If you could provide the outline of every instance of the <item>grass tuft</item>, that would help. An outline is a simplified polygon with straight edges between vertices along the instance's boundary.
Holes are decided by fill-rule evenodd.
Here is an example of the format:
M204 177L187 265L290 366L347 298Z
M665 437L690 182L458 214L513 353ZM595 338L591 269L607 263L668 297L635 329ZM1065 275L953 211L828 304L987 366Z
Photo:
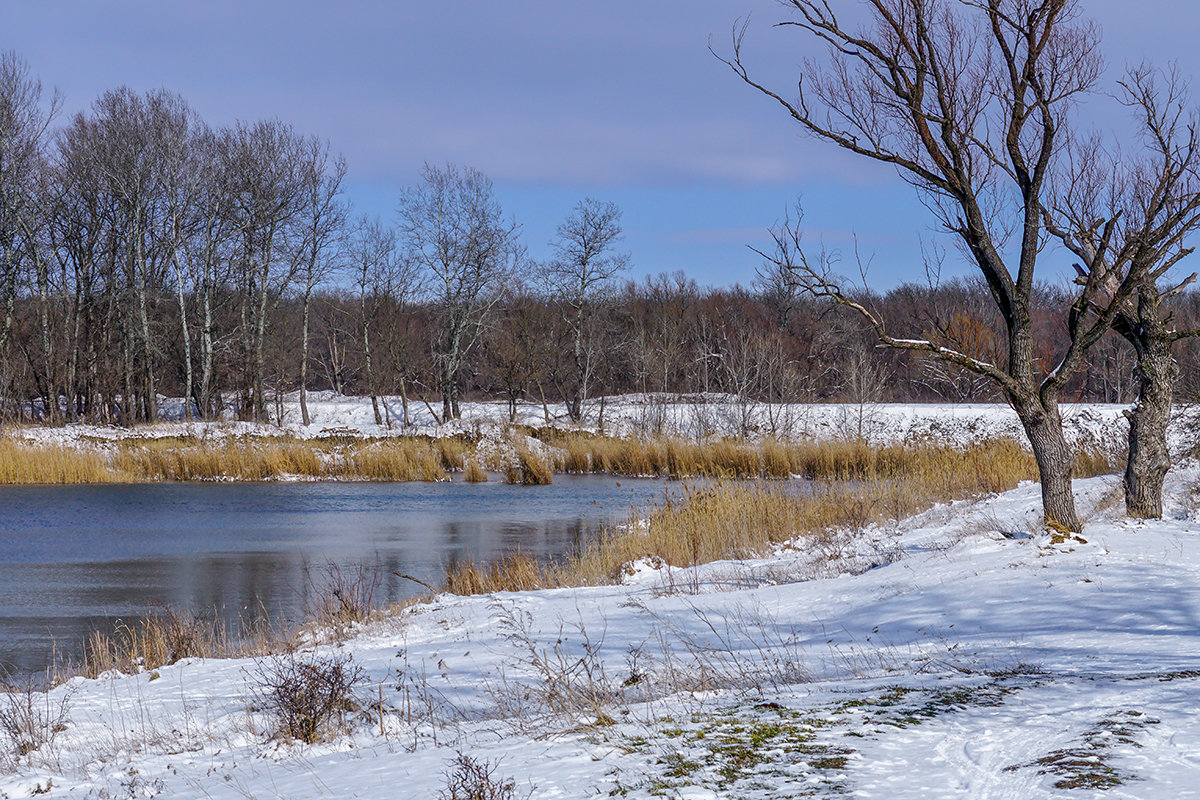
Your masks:
M489 481L489 477L487 472L477 459L472 458L467 462L464 473L464 480L468 483L481 483Z

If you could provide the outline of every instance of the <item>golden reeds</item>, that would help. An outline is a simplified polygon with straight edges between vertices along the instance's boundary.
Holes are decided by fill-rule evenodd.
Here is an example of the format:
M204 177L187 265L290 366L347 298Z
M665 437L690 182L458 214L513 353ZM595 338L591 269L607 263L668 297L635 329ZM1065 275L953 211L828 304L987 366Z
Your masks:
M19 444L10 440L0 439L0 484L82 484L119 482L122 477L110 464L102 453L55 445L33 447Z
M469 561L455 563L448 568L444 580L444 591L461 595L481 594L499 591L523 591L541 588L557 584L556 578L551 577L553 569L548 569L535 558L525 553L520 552L507 555L492 563L484 565Z
M289 477L383 481L433 481L445 479L448 472L461 470L475 480L487 477L473 444L464 438L402 437L374 440L348 438L303 440L286 437L250 437L210 440L185 436L154 439L138 437L108 441L88 441L82 446L28 444L0 437L0 484L64 484L220 480L265 481ZM770 439L757 442L728 439L699 443L672 438L637 440L540 430L535 433L550 447L543 456L523 444L514 444L515 457L504 467L508 482L525 485L550 484L554 472L735 479L804 477L815 480L858 480L906 475L921 466L937 446L872 446L860 441L788 442ZM1118 457L1095 448L1084 448L1077 456L1076 476L1085 477L1119 470ZM999 460L1032 463L1032 458L1017 442L1006 440L991 445ZM1011 467L1006 464L974 465L970 469L995 469L1005 474ZM953 448L945 448L945 458L952 458Z
M530 486L539 485L550 485L553 481L553 474L547 462L523 444L516 444L515 449L516 460L508 463L505 467L506 482L510 484Z
M672 478L785 478L796 475L815 480L859 480L874 477L899 476L920 468L930 452L944 452L946 458L952 458L956 448L897 445L879 447L860 441L841 440L792 442L770 439L757 442L729 439L700 443L671 438L647 440L619 439L582 434L569 434L542 429L536 433L560 453L556 466L562 471L570 473L605 473L630 476L668 476ZM993 443L998 457L1032 464L1032 458L1016 441L1000 440Z
M476 458L472 458L466 463L466 467L464 471L464 481L470 483L481 483L489 481L489 477L487 472Z
M377 481L434 481L446 479L447 462L461 464L469 446L457 440L436 441L419 437L341 442L260 437L209 441L186 437L170 437L161 439L131 438L102 443L93 441L82 447L26 444L0 438L0 484L63 484L233 480L240 481L266 481L293 477Z
M1001 440L964 449L910 446L872 449L864 445L837 445L822 449L791 448L787 456L789 472L807 472L815 481L807 484L778 482L718 483L710 487L685 489L682 497L669 498L648 511L645 518L605 531L562 562L539 563L529 557L507 558L490 565L459 564L447 575L445 590L457 593L484 593L538 587L593 585L617 581L622 565L651 556L679 568L729 558L766 554L772 546L802 536L822 535L838 529L861 527L882 520L903 518L939 502L1012 489L1018 482L1038 476L1033 459L1014 442ZM782 464L785 457L781 451L764 451L762 464ZM733 464L732 455L718 451L717 457Z
M168 610L164 615L145 618L134 623L119 622L111 634L93 630L85 643L83 661L75 671L87 677L95 677L112 670L128 673L150 670L187 658L230 657L261 654L269 651L269 638L264 632L232 638L221 621L201 618Z
M362 479L378 481L436 481L446 478L443 453L426 440L414 439L399 439L374 443L346 453L341 460L329 467L331 476L350 479Z

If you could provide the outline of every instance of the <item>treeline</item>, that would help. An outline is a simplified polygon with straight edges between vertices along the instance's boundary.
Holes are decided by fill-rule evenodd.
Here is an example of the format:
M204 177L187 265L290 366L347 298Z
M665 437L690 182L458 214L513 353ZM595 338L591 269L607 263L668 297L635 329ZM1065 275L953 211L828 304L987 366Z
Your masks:
M279 421L285 395L299 391L304 423L309 389L401 398L406 418L411 402L428 403L439 419L455 418L467 395L561 403L578 420L593 397L630 392L721 393L761 401L986 401L998 399L985 381L945 365L877 349L857 318L803 296L785 276L763 274L751 288L702 288L679 273L628 282L619 208L590 198L579 203L559 226L549 260L537 264L527 256L518 224L503 214L487 177L473 169L426 166L419 182L401 194L394 220L356 218L344 195L346 165L325 143L275 119L213 128L171 92L108 91L84 111L58 124L59 97L45 91L19 56L0 55L0 388L5 416L127 424L157 419L160 396L186 397L189 417ZM976 357L1002 363L1004 335L982 284L952 282L938 287L904 286L879 296L862 295L901 331L939 338ZM1081 400L1125 402L1133 398L1133 354L1115 337L1094 350L1074 393ZM1046 287L1036 313L1047 364L1056 356L1067 292ZM1196 297L1177 298L1180 317L1197 318ZM1194 352L1182 353L1184 382L1197 373ZM377 422L394 422L376 401Z

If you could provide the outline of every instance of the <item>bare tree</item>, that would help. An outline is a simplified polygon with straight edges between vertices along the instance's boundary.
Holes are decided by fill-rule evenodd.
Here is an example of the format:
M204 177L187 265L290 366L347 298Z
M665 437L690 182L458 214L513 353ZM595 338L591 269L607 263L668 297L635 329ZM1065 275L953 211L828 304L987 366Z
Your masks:
M194 146L200 186L192 210L191 234L185 248L191 281L198 305L200 375L198 384L193 386L194 402L202 418L208 419L219 411L221 393L215 384L217 351L232 333L222 335L217 323L223 308L233 302L233 292L223 291L230 281L237 222L234 215L232 147L233 137L230 131L215 131L205 128L197 134Z
M589 336L587 329L594 320L598 304L617 276L629 267L629 254L614 251L614 247L622 239L621 212L616 203L587 198L578 204L568 218L558 226L556 239L552 244L554 256L545 266L544 278L553 297L561 303L565 324L569 333L572 358L570 378L565 399L568 415L573 422L581 421L598 354L596 337Z
M1071 489L1074 456L1065 439L1058 404L1068 380L1084 365L1087 349L1102 337L1137 284L1137 276L1125 273L1112 291L1101 289L1107 275L1091 274L1064 311L1064 352L1054 365L1040 362L1032 312L1035 268L1046 241L1043 213L1073 110L1098 79L1101 67L1095 27L1079 18L1075 0L864 0L871 24L858 32L845 25L824 0L787 0L796 17L782 24L802 30L829 47L824 65L808 61L795 99L788 99L752 77L741 57L744 28L735 31L732 57L724 60L744 82L780 104L809 134L857 155L896 167L984 277L1005 326L1006 358L998 364L976 359L934 338L891 336L877 310L850 297L827 259L804 253L797 221L775 229L777 251L769 257L788 267L807 289L863 314L885 346L921 352L989 377L997 384L1021 420L1039 468L1046 526L1075 532L1081 528Z
M308 426L311 422L307 401L310 325L310 308L314 290L336 271L338 264L332 256L338 241L344 234L347 210L341 195L347 169L345 161L341 156L331 160L327 144L311 137L302 148L301 176L300 249L295 255L299 260L298 270L301 289L301 352L299 386L299 398L303 425Z
M403 257L425 272L440 319L440 333L435 348L439 372L437 382L442 395L442 421L460 417L459 402L462 390L462 375L467 359L482 335L490 313L502 296L501 290L526 257L519 240L520 227L513 221L506 221L494 196L492 182L480 171L451 164L440 168L425 164L420 182L402 193L399 214Z
M56 90L45 102L41 82L33 76L27 63L12 51L2 51L0 55L0 301L4 308L4 319L0 329L0 358L4 359L6 374L8 366L7 349L13 326L13 313L23 261L36 252L37 242L31 234L44 220L45 209L37 208L38 177L44 166L44 148L49 127L61 104L61 97ZM1 382L0 391L8 388Z
M102 94L92 106L95 129L94 157L118 211L117 230L123 243L122 262L123 279L131 300L127 305L122 413L127 422L132 416L152 422L157 416L158 368L157 337L152 325L154 294L168 272L178 248L178 197L172 198L171 182L182 183L191 180L179 172L185 157L192 114L180 96L161 90L140 95L125 86Z
M417 290L418 277L412 263L400 258L397 247L396 232L378 219L363 218L359 222L352 236L349 247L349 260L352 266L354 283L358 299L358 312L357 317L359 341L362 346L365 384L371 399L376 425L383 425L386 419L380 409L377 369L373 359L372 334L381 311L386 305L403 306ZM391 422L389 414L386 422L390 428Z
M1120 100L1137 115L1144 145L1143 153L1109 150L1095 137L1077 143L1059 202L1046 210L1047 226L1080 261L1078 282L1084 285L1098 281L1109 296L1122 296L1113 328L1135 349L1138 396L1128 415L1131 427L1124 483L1127 512L1137 518L1161 518L1163 482L1171 464L1166 434L1179 367L1171 349L1178 340L1199 335L1199 330L1176 330L1167 302L1195 280L1195 274L1182 280L1169 280L1170 270L1193 251L1186 243L1200 225L1200 116L1189 104L1186 86L1173 70L1164 77L1146 65L1132 69L1121 83ZM1119 284L1123 276L1135 276L1137 292L1123 297Z
M287 238L297 235L296 224L304 208L301 169L305 142L291 126L274 119L252 124L238 123L231 133L231 194L234 200L233 212L240 242L236 256L244 366L239 410L243 418L261 421L265 415L264 352L268 318L294 280L301 265L285 256L296 249Z

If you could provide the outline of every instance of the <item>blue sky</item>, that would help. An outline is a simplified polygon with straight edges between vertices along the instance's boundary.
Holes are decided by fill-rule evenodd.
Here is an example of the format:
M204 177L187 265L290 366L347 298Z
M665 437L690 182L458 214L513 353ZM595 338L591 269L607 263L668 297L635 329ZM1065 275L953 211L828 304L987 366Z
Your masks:
M331 142L350 166L349 195L361 210L391 217L399 189L414 180L424 161L473 165L493 177L503 207L523 224L532 256L544 256L556 225L584 195L620 203L636 277L681 269L702 284L749 284L760 260L746 245L765 246L765 231L801 194L809 239L847 250L854 234L875 257L872 276L883 287L922 277L918 237L931 238L929 216L895 174L800 136L794 122L735 78L706 50L710 36L723 49L735 18L753 14L745 51L758 73L781 88L792 85L809 46L797 31L771 27L784 13L772 0L539 0L428 2L230 0L62 0L58 2L8 2L0 13L0 48L20 52L46 83L64 91L67 113L85 108L102 90L124 84L140 90L162 87L179 92L212 124L275 115ZM1104 0L1083 5L1104 29L1105 53L1113 70L1143 59L1176 60L1184 74L1200 76L1200 59L1190 41L1198 14L1182 0Z

